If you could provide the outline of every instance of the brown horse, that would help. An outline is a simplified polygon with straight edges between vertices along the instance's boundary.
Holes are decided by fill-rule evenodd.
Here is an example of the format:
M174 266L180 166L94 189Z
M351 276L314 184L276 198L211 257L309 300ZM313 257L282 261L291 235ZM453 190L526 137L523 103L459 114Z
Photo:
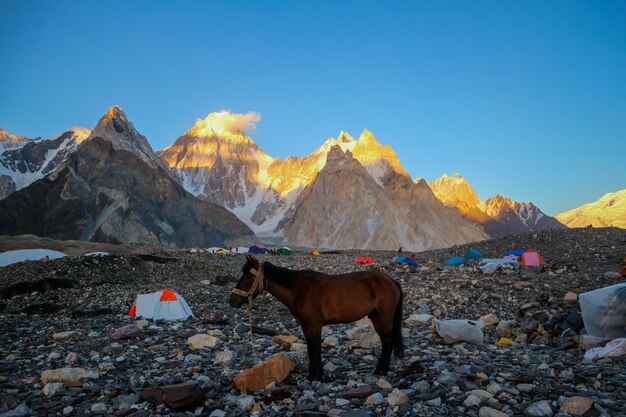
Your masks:
M375 370L376 374L386 374L389 369L392 350L397 358L402 357L404 347L401 328L402 322L402 291L399 284L389 276L379 271L367 271L336 275L329 275L308 270L296 271L275 266L268 262L261 264L250 255L246 255L247 261L243 268L243 274L231 294L229 302L232 307L240 307L266 290L287 307L303 330L306 340L309 358L309 367L308 380L319 380L324 375L321 360L321 333L323 325L354 322L366 316L370 318L382 344L382 352Z

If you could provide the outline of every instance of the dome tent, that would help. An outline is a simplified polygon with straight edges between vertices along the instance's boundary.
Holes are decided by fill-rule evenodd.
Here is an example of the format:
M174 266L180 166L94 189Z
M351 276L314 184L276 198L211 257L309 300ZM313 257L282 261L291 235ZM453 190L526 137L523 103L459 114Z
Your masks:
M191 309L182 296L170 289L165 289L149 294L138 294L134 303L129 311L128 316L135 317L140 317L157 320L165 320L169 321L184 320L194 317Z

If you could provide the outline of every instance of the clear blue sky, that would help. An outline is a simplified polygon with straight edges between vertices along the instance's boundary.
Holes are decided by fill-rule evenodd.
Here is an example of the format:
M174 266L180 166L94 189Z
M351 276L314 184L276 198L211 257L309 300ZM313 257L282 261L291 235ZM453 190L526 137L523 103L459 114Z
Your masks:
M596 199L604 193L626 188L626 1L443 1L429 2L169 1L0 1L0 126L14 133L30 136L47 136L74 124L92 128L109 105L119 104L155 149L165 148L208 112L226 109L242 113L255 110L263 115L253 139L271 156L306 155L342 129L357 137L364 127L397 151L404 166L412 176L434 179L444 173L462 173L484 199L499 193L521 201L533 201L550 215Z

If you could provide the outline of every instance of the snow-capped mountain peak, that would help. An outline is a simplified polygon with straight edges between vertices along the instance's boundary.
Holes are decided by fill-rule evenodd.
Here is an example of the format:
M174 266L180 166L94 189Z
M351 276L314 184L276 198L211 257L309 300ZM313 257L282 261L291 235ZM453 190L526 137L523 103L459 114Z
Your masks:
M626 189L606 194L594 202L588 203L574 209L558 214L556 218L569 227L586 227L590 225L594 227L607 227L611 226L615 227L626 228Z
M99 138L109 141L115 149L125 150L136 154L141 157L144 161L154 166L161 166L161 162L152 149L146 138L137 131L132 123L127 119L126 115L120 106L114 105L106 111L88 137L83 140L83 142Z
M55 134L45 139L38 138L32 139L27 139L23 136L15 135L9 137L19 139L8 139L10 146L5 142L0 142L0 199L4 198L10 194L27 186L58 168L69 154L90 134L91 130L81 127L71 127Z
M250 143L251 139L244 131L254 132L256 128L256 124L260 121L261 115L255 112L249 112L245 114L233 113L229 111L210 112L205 119L197 119L195 125L185 134L196 137L217 137L235 142Z

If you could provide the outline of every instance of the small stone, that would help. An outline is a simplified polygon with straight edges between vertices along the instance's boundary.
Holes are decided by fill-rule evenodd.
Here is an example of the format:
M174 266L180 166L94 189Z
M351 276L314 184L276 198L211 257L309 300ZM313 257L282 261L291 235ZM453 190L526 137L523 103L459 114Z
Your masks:
M587 350L591 348L599 346L603 346L611 340L607 338L593 336L586 334L578 336L578 341L579 345L583 350Z
M272 337L272 341L277 344L279 345L286 344L291 344L299 341L300 340L297 336L291 335L278 335Z
M373 394L366 398L365 405L377 405L382 403L384 399L384 396L380 393L377 393Z
M62 332L54 333L52 337L54 341L58 343L63 342L70 339L76 331L66 331Z
M621 274L619 272L613 271L608 271L603 274L604 278L613 279L617 278L621 278Z
M409 400L409 396L402 391L396 388L388 394L387 400L390 406L393 407L407 403Z
M80 385L82 379L98 379L99 375L98 372L92 371L88 371L82 368L60 368L58 369L48 370L41 372L41 378L44 383L57 382L61 382L69 386Z
M227 365L231 364L234 358L234 352L230 351L231 350L227 350L225 351L217 352L214 360L214 364L217 365Z
M479 417L509 417L507 414L500 411L496 409L488 407L481 407L479 411Z
M393 388L392 384L388 382L385 378L380 378L377 382L377 386L381 388L382 389L391 389Z
M341 398L337 398L335 401L336 406L341 407L345 406L349 404L350 404L350 400L345 399Z
M323 367L323 369L327 372L332 374L333 373L336 371L336 366L331 362L327 362Z
M142 337L144 336L144 332L135 324L127 325L117 329L112 333L111 332L110 338L114 340Z
M559 412L562 413L566 413L570 414L574 416L581 416L591 409L593 402L591 398L580 396L575 396L566 399L561 405Z
M246 411L251 410L254 405L255 401L254 397L252 396L244 396L237 401L237 407L244 411Z
M501 347L511 346L517 344L512 340L510 339L505 337L501 337L495 344L496 346Z
M70 365L76 363L78 360L78 356L77 354L73 352L69 352L64 360L65 363Z
M423 381L418 381L414 383L410 386L410 388L420 393L424 393L429 392L431 387L429 383L427 381L421 380Z
M491 381L486 388L488 392L489 392L494 395L496 395L502 389L500 385L494 381Z
M328 336L324 338L323 343L324 346L338 346L339 343L337 338L333 336Z
M577 301L578 299L578 294L577 294L573 292L568 292L564 295L563 300L566 301L571 301L569 302Z
M498 316L494 313L490 313L479 318L486 326L490 326L498 324L499 320Z
M496 329L497 333L502 337L507 337L507 338L511 337L512 333L511 327L515 324L515 321L509 320L505 320L507 321L500 321Z
M191 350L197 350L207 348L215 348L220 340L215 337L205 334L197 334L188 338L187 342Z
M107 405L103 403L96 403L91 406L91 413L97 415L106 414L107 410Z
M534 390L534 384L522 383L516 386L517 389L521 392L527 393L532 392L533 388Z
M217 410L213 410L209 415L209 417L224 417L226 416L226 412L222 410L216 409Z
M62 409L63 415L68 415L72 413L74 409L74 407L70 406L67 406Z
M441 398L440 397L436 397L438 398L431 399L424 402L427 406L434 407L440 407L442 402Z
M404 321L406 325L410 327L427 325L431 325L434 318L435 317L430 314L412 314Z
M47 383L42 390L42 392L45 396L50 398L55 396L65 391L65 387L63 383L61 382L53 382L51 383Z
M478 390L473 390L469 393L477 397L482 401L488 401L489 399L493 397L494 396L490 392L485 390L480 389Z
M543 401L536 402L527 407L524 412L527 416L534 417L549 417L553 416L553 411L550 404L547 400L541 400Z
M528 288L533 286L533 283L529 281L518 281L513 284L513 288L517 290L523 290L524 288Z
M465 400L462 404L466 407L477 407L481 404L481 399L476 396L472 394L470 394Z
M12 354L8 354L5 358L6 361L14 361L18 358L17 357L15 354L11 353Z
M49 361L53 361L59 359L61 355L57 352L51 352L48 356L47 360Z
M307 348L306 344L302 343L293 343L290 348L290 350L294 352L298 352L306 350Z

